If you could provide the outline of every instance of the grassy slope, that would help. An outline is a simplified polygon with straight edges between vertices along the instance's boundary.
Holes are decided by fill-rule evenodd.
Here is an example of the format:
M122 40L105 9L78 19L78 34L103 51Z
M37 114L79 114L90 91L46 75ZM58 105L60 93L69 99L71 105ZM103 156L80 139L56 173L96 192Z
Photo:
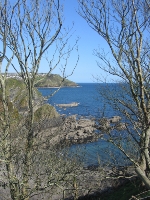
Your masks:
M19 110L22 109L27 109L28 101L28 95L26 87L22 80L20 80L13 78L8 78L7 81L7 92L9 97L9 101L13 102L14 106L18 108ZM34 91L34 98L37 99L41 99L42 101L42 96L39 91L35 88Z
M34 120L37 122L43 119L49 119L54 117L58 117L59 115L56 111L54 107L48 104L45 104L39 108L35 111L35 116Z
M6 83L7 93L9 104L9 110L12 117L11 116L11 121L13 121L19 118L19 112L17 111L26 111L28 107L28 95L27 90L23 81L13 78L8 78ZM37 108L38 108L35 113L35 121L41 120L39 119L42 117L50 118L54 117L57 117L58 115L58 114L55 109L55 108L48 104L47 104L40 107L38 105ZM40 102L43 102L43 98L40 92L35 88L34 91L34 97L35 103L40 105ZM1 89L0 92L0 110L2 116L3 114L3 106L1 100Z
M77 84L67 79L63 79L61 76L54 74L50 74L52 75L47 75L41 76L43 75L38 75L36 78L36 82L35 87L58 87L63 86L61 87L68 86L77 86Z

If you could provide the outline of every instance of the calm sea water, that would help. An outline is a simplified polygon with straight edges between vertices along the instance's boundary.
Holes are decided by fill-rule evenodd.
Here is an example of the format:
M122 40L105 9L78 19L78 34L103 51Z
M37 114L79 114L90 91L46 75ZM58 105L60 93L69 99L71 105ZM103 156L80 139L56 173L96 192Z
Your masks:
M61 114L71 115L76 114L83 116L87 116L100 117L105 110L105 114L109 117L113 116L116 114L114 110L110 109L109 105L105 106L105 102L103 98L100 96L98 91L100 87L100 84L92 83L78 83L79 87L66 87L62 88L53 96L49 98L48 99L48 103L49 103L55 107L57 111ZM53 94L56 90L56 88L39 88L39 90L42 94L43 96L47 96ZM76 107L63 108L59 108L56 104L72 103L72 102L76 102L80 104ZM105 87L105 85L102 86Z
M105 84L87 83L78 83L79 87L66 87L62 88L53 96L49 98L47 102L54 106L59 113L62 114L70 115L77 114L81 116L86 116L86 117L90 116L95 117L101 117L104 112L105 112L105 116L110 117L117 115L116 111L115 111L111 108L109 104L106 105L106 103L102 96L101 97L98 91L99 91L100 87L104 89L105 89ZM83 159L85 165L98 165L100 161L101 162L109 163L110 162L115 162L115 164L119 164L116 162L120 162L118 158L122 155L109 143L101 139L100 139L96 142L92 142L87 144L73 145L70 147L69 151L72 153L80 155ZM42 95L46 97L52 94L56 91L56 88L39 88L39 90L42 94ZM63 108L59 108L56 104L70 103L72 102L76 102L80 104L76 107L70 107L65 109ZM114 88L115 86L114 84L110 84L109 87ZM113 152L115 152L115 157L112 156Z

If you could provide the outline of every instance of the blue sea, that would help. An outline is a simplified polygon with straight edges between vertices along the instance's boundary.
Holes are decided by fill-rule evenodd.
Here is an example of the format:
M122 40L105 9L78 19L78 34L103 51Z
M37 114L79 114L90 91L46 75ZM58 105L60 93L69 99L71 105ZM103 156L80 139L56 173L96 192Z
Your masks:
M105 110L105 115L109 117L111 117L115 115L116 114L114 110L110 109L110 105L105 106L105 100L100 96L99 91L100 87L105 87L105 84L89 83L78 83L79 87L64 87L54 94L55 91L57 91L57 88L39 88L39 90L42 94L42 95L46 97L49 96L48 101L47 102L54 106L59 113L62 114L70 115L77 114L81 116L87 116L100 117L103 113ZM76 107L62 108L62 109L57 106L57 104L61 104L70 103L72 102L76 102L80 104ZM110 86L114 85L115 84L110 84ZM52 94L54 96L50 97Z
M103 89L107 88L105 84L91 83L78 83L78 87L65 87L61 88L58 92L56 88L39 88L39 90L42 94L42 95L46 97L49 104L53 105L60 114L71 115L78 114L76 115L87 117L92 117L96 118L104 116L109 117L107 118L114 116L118 114L115 110L113 110L109 104L105 102L104 98L100 95L99 90L103 88ZM100 163L106 163L104 164L110 163L108 164L113 163L116 165L121 164L119 159L117 159L122 157L121 153L111 144L107 142L102 139L98 139L100 140L86 144L72 145L69 150L72 154L78 154L83 161L85 166L90 166L88 165L94 166L99 164ZM73 103L71 102L76 102L80 104L77 107L61 108L56 105L58 104ZM109 86L113 89L116 85L114 84L109 84ZM57 91L54 95L53 95L55 91Z

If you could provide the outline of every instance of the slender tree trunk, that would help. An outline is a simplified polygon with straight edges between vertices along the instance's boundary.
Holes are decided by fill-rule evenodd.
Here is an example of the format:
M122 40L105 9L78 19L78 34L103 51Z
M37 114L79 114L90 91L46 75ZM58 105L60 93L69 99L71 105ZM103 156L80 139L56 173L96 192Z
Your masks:
M146 189L150 189L150 184L149 169L150 171L149 166L150 166L149 157L149 143L150 133L150 129L149 125L148 125L146 130L144 132L141 137L141 143L140 145L141 149L141 153L140 164L135 170L137 174L141 180L145 185L148 188Z
M3 113L4 111L3 120L3 152L5 160L5 166L6 168L9 185L11 197L14 200L20 200L19 195L20 197L19 193L18 180L15 175L14 171L14 167L12 161L11 143L11 136L10 127L9 110L7 97L6 90L6 77L2 77L1 75L1 83L2 95Z
M34 134L33 125L33 115L34 117L33 108L33 86L30 81L27 90L28 88L28 103L29 109L28 122L27 127L28 125L28 133L26 141L25 152L24 164L23 177L23 191L22 191L24 198L24 200L28 200L29 199L28 188L30 187L29 184L29 175L31 163L32 150L33 144L33 132Z

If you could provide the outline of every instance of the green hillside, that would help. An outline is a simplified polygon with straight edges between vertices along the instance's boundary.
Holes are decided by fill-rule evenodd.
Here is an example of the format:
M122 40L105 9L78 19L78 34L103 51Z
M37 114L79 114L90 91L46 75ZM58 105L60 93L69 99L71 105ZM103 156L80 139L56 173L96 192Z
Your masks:
M24 110L26 110L28 107L28 93L25 85L23 81L21 80L19 80L15 78L8 78L6 83L7 89L7 94L9 98L9 101L13 103L13 104L19 111ZM44 100L40 92L35 88L34 89L34 100L35 104L36 104L43 101Z
M77 84L67 79L63 79L60 75L54 74L49 75L43 74L44 75L38 74L36 78L36 79L35 87L61 87L59 86L66 87L76 87L77 85Z
M11 119L12 123L21 117L20 113L24 114L28 109L28 92L24 83L20 78L20 80L15 78L8 78L6 82L6 89L7 93L9 110ZM35 121L37 121L41 119L42 118L50 118L57 117L58 115L58 114L55 109L55 108L48 104L44 104L44 99L42 95L38 90L37 88L34 88L34 103L35 117ZM2 91L0 87L0 117L4 118L3 117L4 113L2 101Z

